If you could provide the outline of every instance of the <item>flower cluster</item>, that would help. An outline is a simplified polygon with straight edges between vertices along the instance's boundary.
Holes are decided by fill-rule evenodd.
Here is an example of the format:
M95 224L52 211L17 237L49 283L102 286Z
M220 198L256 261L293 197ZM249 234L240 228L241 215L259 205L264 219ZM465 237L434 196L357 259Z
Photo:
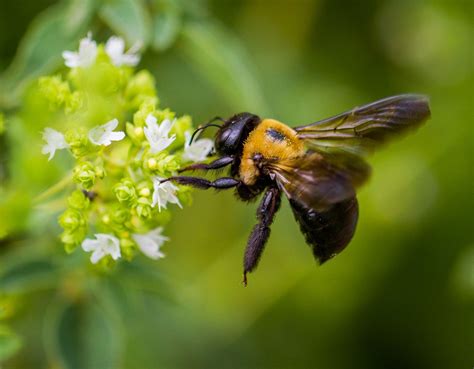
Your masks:
M76 187L68 197L67 208L59 217L59 223L63 229L61 239L67 251L72 252L80 245L84 251L90 253L90 262L106 264L121 258L131 259L137 250L153 259L163 258L161 247L168 238L163 235L163 226L169 218L169 205L173 204L180 208L190 202L189 189L166 182L160 182L163 178L176 174L177 170L187 163L206 160L212 150L212 140L202 138L189 145L192 123L189 116L176 117L172 111L160 108L153 78L148 71L134 72L133 68L139 61L138 44L125 52L125 42L120 37L111 37L104 45L95 43L90 34L81 40L78 51L64 51L63 57L68 68L64 74L39 78L38 91L51 108L51 124L43 130L44 145L41 150L50 160L60 155L59 151L68 151L73 159L72 180Z

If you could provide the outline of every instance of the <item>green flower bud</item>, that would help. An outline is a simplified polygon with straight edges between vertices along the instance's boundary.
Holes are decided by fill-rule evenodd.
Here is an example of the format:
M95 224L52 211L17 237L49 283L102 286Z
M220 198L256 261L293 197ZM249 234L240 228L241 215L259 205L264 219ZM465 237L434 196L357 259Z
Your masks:
M60 238L64 245L65 253L70 254L75 251L75 250L78 246L84 240L86 236L86 232L85 231L83 235L79 235L79 233L73 234L69 232L66 231L61 234Z
M170 119L168 120L173 121L176 115L175 113L170 110L170 109L167 108L163 110L158 110L155 112L155 116L156 116L158 122L161 122L165 120L166 119Z
M104 178L106 174L105 169L103 166L102 160L101 162L100 160L100 164L96 164L95 168L95 172L96 178L100 179Z
M66 132L65 137L66 141L68 144L72 153L75 158L79 158L88 154L91 152L92 148L88 139L87 133L85 129L82 127L77 129L70 129Z
M67 98L65 102L65 110L66 114L74 113L82 108L84 104L84 96L82 92L80 91L74 91L74 92L70 94Z
M80 190L75 190L68 198L68 205L72 208L79 210L85 210L89 207L90 203L90 201L88 197Z
M134 242L129 238L121 238L120 241L121 254L124 259L128 261L132 260L135 254L136 247Z
M110 210L109 215L110 213L110 219L113 224L117 226L121 229L125 227L125 223L129 220L131 215L130 213L130 209L122 206L118 204L115 204Z
M70 94L70 90L68 82L62 80L61 76L48 76L46 77L41 77L38 82L39 92L49 101L51 109L57 109L66 102Z
M78 211L74 209L68 209L63 213L62 213L58 220L60 225L64 230L73 231L74 231L85 226L86 225L86 221L83 215Z
M68 74L68 78L76 89L82 91L87 95L97 97L111 97L119 93L121 93L127 84L132 72L131 68L125 68L117 67L110 63L108 55L106 55L102 45L99 45L95 63L91 66L87 68L72 68ZM94 100L88 100L93 104L94 104Z
M158 105L158 100L155 88L155 82L153 76L148 71L142 70L132 77L129 82L125 90L125 97L130 101L129 106L130 109L138 108L140 105L150 99L154 99L155 105Z
M97 64L100 63L110 64L112 66L114 65L111 63L109 55L107 54L105 50L104 45L100 44L97 47L97 51L95 63Z
M146 122L145 121L148 115L154 113L156 109L157 104L157 100L149 99L145 100L140 106L139 110L135 113L133 117L133 121L134 125L138 127L142 127L145 126Z
M140 197L150 197L152 193L153 188L153 184L150 182L142 181L144 182L140 182L137 186L137 190Z
M75 247L83 241L86 236L87 230L87 224L86 220L82 214L78 211L74 209L67 209L59 218L59 223L64 230L60 237L62 242L65 244L65 250L69 253L74 251Z
M142 127L140 127L136 126L129 122L127 122L126 125L126 131L127 135L132 141L135 145L140 146L141 146L142 143L145 136L144 137L144 132Z
M162 176L167 176L176 171L180 168L180 161L178 157L174 155L170 155L166 152L162 152L154 155L146 155L144 158L143 165L144 169L149 171L154 174L158 174Z
M150 199L149 199L145 197L141 197L137 200L137 204L135 209L137 214L140 218L147 219L151 217L153 210L152 208Z
M119 202L124 203L131 204L135 202L137 196L136 195L136 190L134 184L130 179L126 178L124 179L123 179L118 183L114 186L114 192Z
M93 164L89 162L84 162L77 164L73 171L73 182L80 184L83 188L87 190L91 189L95 182L96 178L96 173L95 168Z

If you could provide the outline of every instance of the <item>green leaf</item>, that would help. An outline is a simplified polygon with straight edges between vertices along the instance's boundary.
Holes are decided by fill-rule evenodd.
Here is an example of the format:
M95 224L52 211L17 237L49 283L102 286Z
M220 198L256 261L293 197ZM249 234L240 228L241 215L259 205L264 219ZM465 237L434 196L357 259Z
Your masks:
M140 41L144 46L148 45L151 34L151 22L148 13L145 8L142 0L109 0L101 9L99 14L106 24L115 32L123 36L129 44L133 44Z
M11 331L8 327L1 325L0 328L0 363L5 360L13 356L21 347L21 341L18 335Z
M176 9L168 8L169 9L164 9L154 16L153 21L153 33L152 46L155 50L160 51L165 50L171 46L177 38L182 25L182 21L179 13Z
M91 20L98 2L93 0L73 0L49 8L38 16L31 24L19 46L17 53L8 69L3 73L0 79L0 106L7 107L14 106L26 85L34 78L52 71L60 65L62 51L77 48L79 38L84 37L89 29Z
M64 368L71 369L104 369L120 367L121 335L117 328L116 323L101 306L94 301L82 299L74 303L61 300L53 301L52 306L45 318L45 345L47 353L51 356L52 361L59 361Z
M52 287L57 281L57 274L58 270L56 265L51 261L46 258L39 258L37 259L33 259L23 260L14 264L9 264L6 269L0 273L0 285L3 292L23 292Z
M208 22L204 23L188 22L183 28L180 49L202 76L212 83L225 97L230 105L237 111L255 111L263 113L267 110L255 75L249 62L250 56L235 37L218 24Z

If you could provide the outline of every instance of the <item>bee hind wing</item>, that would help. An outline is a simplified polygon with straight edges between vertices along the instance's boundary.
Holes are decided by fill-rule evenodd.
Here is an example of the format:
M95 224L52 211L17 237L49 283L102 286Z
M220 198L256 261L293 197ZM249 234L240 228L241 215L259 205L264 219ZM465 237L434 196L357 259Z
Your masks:
M311 247L315 258L322 264L344 249L352 238L356 227L358 216L358 205L355 192L356 187L361 184L367 179L371 169L363 160L345 155L330 158L314 152L309 152L304 156L297 159L283 161L273 165L272 170L276 181L280 189L288 198L294 215L307 242Z
M303 205L307 208L323 211L335 204L354 197L356 188L363 184L368 178L370 174L370 167L365 161L358 157L346 154L342 155L324 155L314 152L308 152L302 157L280 161L272 164L270 169L280 189L290 201L294 201Z

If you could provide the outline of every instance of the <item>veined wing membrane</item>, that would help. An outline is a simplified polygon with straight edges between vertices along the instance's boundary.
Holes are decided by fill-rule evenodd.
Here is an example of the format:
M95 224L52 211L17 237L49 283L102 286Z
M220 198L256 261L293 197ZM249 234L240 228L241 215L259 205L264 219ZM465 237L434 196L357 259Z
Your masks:
M415 128L422 124L430 115L429 102L427 97L422 95L407 94L386 98L327 119L304 126L294 128L300 138L304 140L310 149L320 152L344 153L350 153L363 156L371 152L382 144L388 141L393 137Z
M269 172L273 174L280 188L289 199L302 204L307 208L323 211L327 209L332 205L351 198L355 196L355 189L366 181L370 173L370 167L361 158L350 155L331 156L329 161L328 156L313 152L308 152L305 156L297 158L284 160L268 165Z

